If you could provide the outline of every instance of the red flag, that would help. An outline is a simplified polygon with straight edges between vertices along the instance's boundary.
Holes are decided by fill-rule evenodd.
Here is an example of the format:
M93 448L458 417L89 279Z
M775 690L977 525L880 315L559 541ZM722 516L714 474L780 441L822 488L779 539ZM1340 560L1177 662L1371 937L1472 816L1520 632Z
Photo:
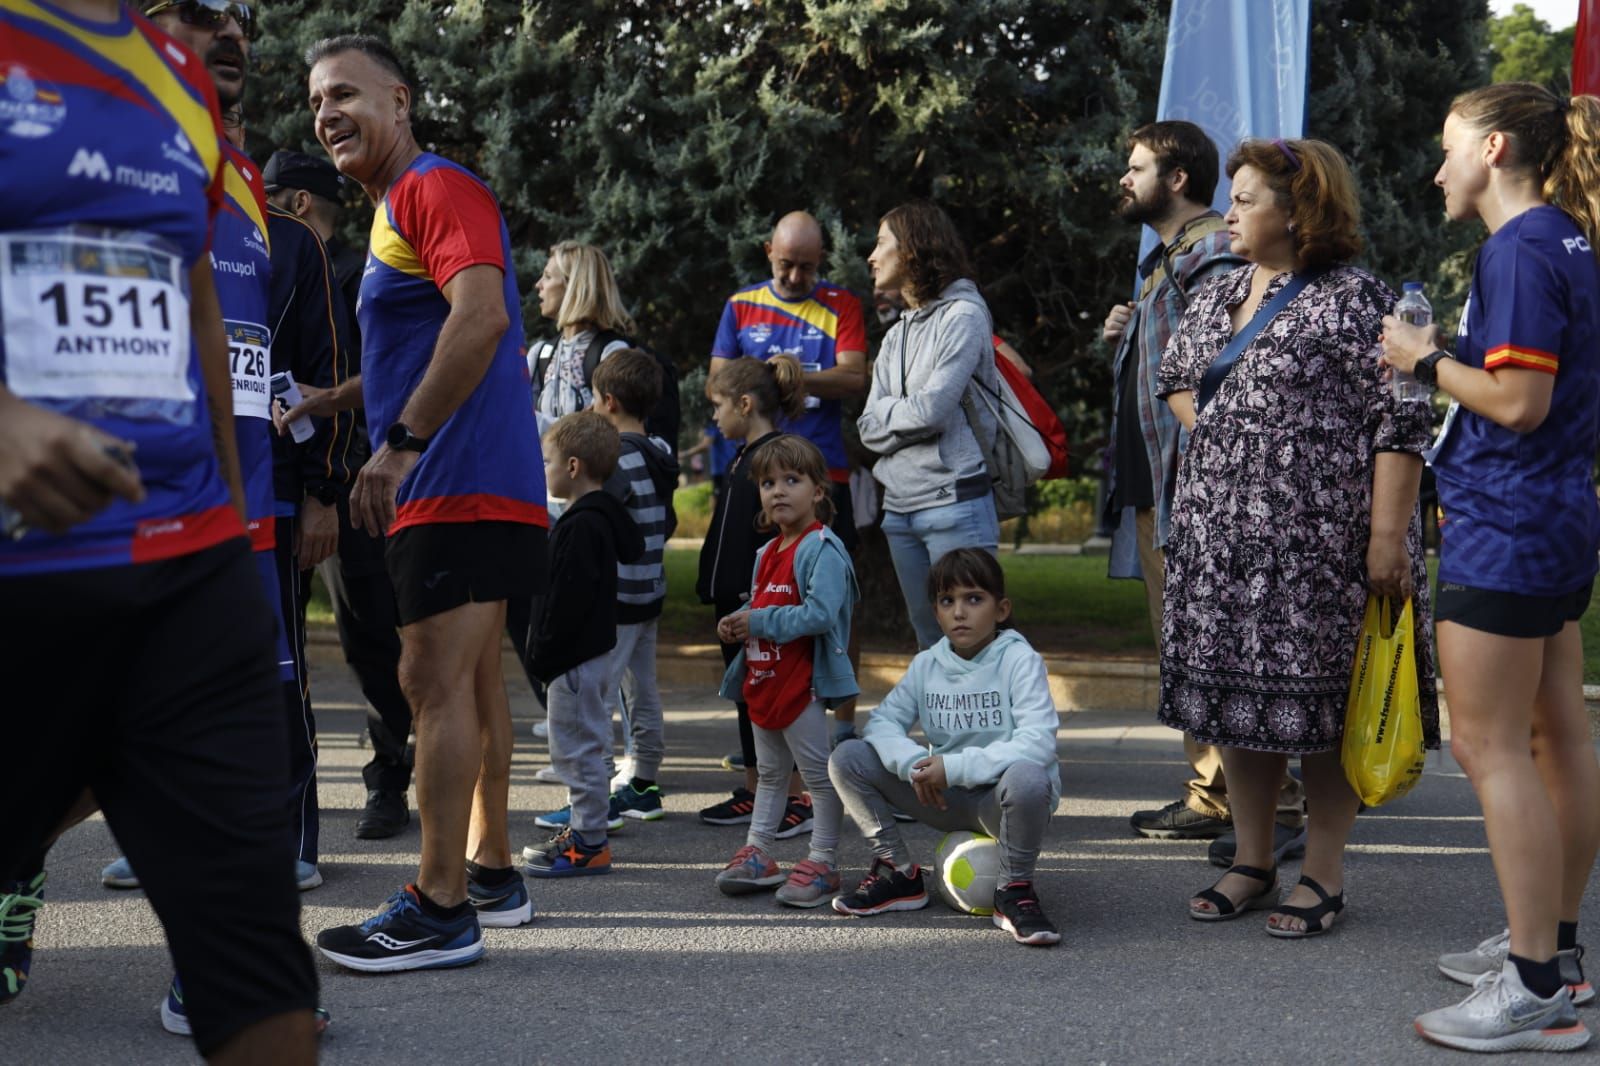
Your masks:
M1580 0L1574 43L1572 82L1574 95L1587 94L1600 95L1600 0Z

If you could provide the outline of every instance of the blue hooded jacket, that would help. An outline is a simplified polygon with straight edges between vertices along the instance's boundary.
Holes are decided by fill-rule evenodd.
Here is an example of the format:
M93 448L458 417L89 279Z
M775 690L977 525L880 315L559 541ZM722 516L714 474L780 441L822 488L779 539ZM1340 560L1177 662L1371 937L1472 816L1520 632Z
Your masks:
M749 635L782 644L810 636L815 637L812 673L812 692L829 707L858 694L858 687L848 655L851 617L859 593L849 554L833 531L823 527L806 534L796 548L794 568L803 603L751 610L749 618ZM735 702L742 700L746 666L746 651L742 648L725 673L719 695ZM758 551L750 585L753 589L763 554L779 542L775 538Z

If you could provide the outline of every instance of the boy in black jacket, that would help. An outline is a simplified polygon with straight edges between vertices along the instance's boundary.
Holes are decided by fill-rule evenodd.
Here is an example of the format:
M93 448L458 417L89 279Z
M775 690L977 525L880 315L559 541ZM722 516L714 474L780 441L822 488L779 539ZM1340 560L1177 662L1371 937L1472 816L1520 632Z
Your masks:
M644 552L644 541L628 511L601 487L616 467L622 444L618 432L598 412L586 411L565 416L553 426L542 442L549 495L571 501L554 527L549 545L551 583L528 652L530 671L547 684L552 763L571 787L566 826L547 845L524 849L525 872L534 877L563 877L609 873L611 858L607 837L610 791L606 765L610 728L604 692L609 654L616 642L617 563L637 560Z

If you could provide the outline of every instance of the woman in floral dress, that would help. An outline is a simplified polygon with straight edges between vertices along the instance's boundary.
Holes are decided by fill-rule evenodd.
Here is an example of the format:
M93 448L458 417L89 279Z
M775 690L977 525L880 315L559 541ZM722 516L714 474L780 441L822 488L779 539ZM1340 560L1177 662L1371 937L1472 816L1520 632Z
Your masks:
M1215 922L1278 903L1271 839L1275 797L1287 756L1299 755L1312 812L1301 882L1267 920L1271 935L1300 938L1327 931L1343 908L1343 851L1359 804L1340 766L1340 745L1352 665L1369 589L1398 598L1414 594L1419 682L1428 745L1437 746L1437 710L1426 577L1416 499L1430 422L1427 404L1394 400L1377 359L1376 341L1394 294L1371 274L1346 264L1360 250L1355 182L1338 150L1320 141L1245 141L1228 161L1233 203L1227 218L1232 249L1252 264L1208 281L1197 294L1163 356L1159 387L1191 434L1179 471L1167 560L1160 719L1221 749L1238 841L1236 864L1216 885L1190 900L1190 917ZM1255 336L1198 415L1195 403L1205 372L1231 339L1299 271L1313 280Z

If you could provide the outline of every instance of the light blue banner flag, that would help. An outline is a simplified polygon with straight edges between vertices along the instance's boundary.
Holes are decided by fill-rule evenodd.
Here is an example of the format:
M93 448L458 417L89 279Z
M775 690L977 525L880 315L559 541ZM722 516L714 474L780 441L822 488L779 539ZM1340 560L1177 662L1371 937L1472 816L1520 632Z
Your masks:
M1303 137L1308 83L1310 0L1173 0L1157 115L1160 120L1183 119L1201 126L1217 146L1222 164L1237 142L1246 138ZM1227 212L1230 184L1222 168L1213 204L1222 214ZM1156 242L1154 231L1145 228L1140 259Z

